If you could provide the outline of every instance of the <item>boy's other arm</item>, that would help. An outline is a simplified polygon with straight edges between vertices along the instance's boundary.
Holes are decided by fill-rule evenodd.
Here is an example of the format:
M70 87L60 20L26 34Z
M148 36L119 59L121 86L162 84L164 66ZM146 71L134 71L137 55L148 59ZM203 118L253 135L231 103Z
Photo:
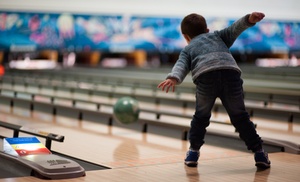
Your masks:
M258 12L254 12L252 13L247 15L234 22L232 25L220 31L217 31L219 35L225 43L229 49L230 46L231 47L234 42L241 33L248 28L254 26L255 24L263 19L265 15L262 13Z

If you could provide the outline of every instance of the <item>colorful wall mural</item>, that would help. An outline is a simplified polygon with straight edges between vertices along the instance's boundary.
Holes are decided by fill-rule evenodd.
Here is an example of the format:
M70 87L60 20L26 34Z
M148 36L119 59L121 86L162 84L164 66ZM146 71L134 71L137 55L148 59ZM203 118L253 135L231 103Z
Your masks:
M149 17L126 16L98 15L63 14L12 12L0 12L0 50L16 51L29 50L52 49L63 51L74 51L95 50L117 52L131 51L137 49L142 49L147 51L170 52L180 51L186 44L180 33L180 26L181 18ZM300 51L300 22L271 21L266 19L246 31L240 36L230 50L234 51L251 53L260 52ZM217 30L225 27L232 23L234 20L207 17L208 26L211 31Z

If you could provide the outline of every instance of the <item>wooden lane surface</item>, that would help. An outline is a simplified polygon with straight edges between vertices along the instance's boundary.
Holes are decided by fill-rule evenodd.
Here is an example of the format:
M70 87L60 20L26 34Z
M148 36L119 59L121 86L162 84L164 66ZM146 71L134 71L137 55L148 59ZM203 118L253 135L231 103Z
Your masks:
M54 124L52 121L39 121L36 119L26 117L11 115L0 114L0 120L23 125L45 131L49 131L61 134L66 136L64 143L59 143L53 142L53 150L109 167L113 169L94 171L87 171L86 176L74 179L60 180L50 180L55 182L104 181L117 182L130 181L134 182L163 181L177 182L212 181L280 181L293 182L299 180L300 170L300 155L284 153L272 153L269 155L272 161L272 168L264 171L257 171L254 165L253 155L245 151L238 151L209 145L205 145L201 151L200 163L198 168L189 168L184 166L183 161L188 145L186 141L184 141L152 134L143 134L130 130L114 127L110 127L88 122L84 122L79 126L73 124L79 121L62 119ZM22 177L20 178L12 178L0 179L1 182L36 182L45 181L32 177ZM10 131L0 128L1 135L9 135Z
M39 121L38 119L12 115L1 113L0 120L37 129L43 131L57 133L65 136L65 141L62 143L52 142L52 150L56 151L82 159L109 167L116 168L128 166L143 165L165 162L182 162L186 151L188 148L188 142L177 139L149 133L147 135L140 132L117 127L113 126L114 127L84 121L79 124L79 122L75 120L62 117L57 118L55 122L47 121ZM219 147L207 146L208 150L212 150L211 157L229 155L243 154L246 152L232 151L229 149L225 149L221 152L215 149ZM8 130L0 128L2 135L8 136L12 135L12 132ZM27 136L26 134L22 134L22 136ZM209 158L209 154L205 156Z
M263 171L257 171L255 167L251 166L253 162L253 156L241 156L226 158L219 158L212 160L202 160L198 167L199 168L190 168L186 167L181 163L175 163L141 166L142 167L121 168L108 170L94 171L88 171L84 177L62 180L50 180L54 182L77 182L86 181L91 182L98 181L121 182L127 181L136 182L149 182L153 181L176 182L212 182L216 181L225 182L246 182L250 181L257 182L282 182L280 181L289 182L295 182L299 180L299 176L300 162L299 157L292 154L279 153L275 153L270 155L270 156L274 162L270 169ZM0 179L1 182L38 182L45 181L32 177L23 177L21 178L16 178Z

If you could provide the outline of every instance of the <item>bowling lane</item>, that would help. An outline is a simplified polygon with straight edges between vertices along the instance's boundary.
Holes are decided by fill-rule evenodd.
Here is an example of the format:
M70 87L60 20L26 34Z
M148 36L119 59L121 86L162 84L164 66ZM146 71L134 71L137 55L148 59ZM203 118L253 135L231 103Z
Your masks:
M55 123L48 121L38 121L37 119L11 115L6 115L5 117L1 114L0 120L33 128L43 131L55 133L66 136L64 143L52 142L52 150L98 164L113 168L144 165L152 165L158 163L182 162L188 147L187 141L183 141L175 138L159 135L149 133L147 134L125 128L113 127L101 124L83 121L80 125L70 125L71 120L67 121L67 125L62 123L63 122ZM221 151L220 147L207 145L201 151L208 154L203 156L206 159L218 157L227 157L239 155L248 155L248 151L237 151L224 148ZM0 128L2 135L12 135L11 132ZM73 123L78 121L73 120Z
M33 112L30 118L26 112L18 115L0 112L0 120L44 131L60 134L65 136L65 141L62 143L52 142L52 148L53 150L78 158L112 168L108 170L97 170L87 171L86 176L78 178L65 180L58 180L59 182L70 181L76 182L81 181L96 181L100 179L104 181L120 182L128 180L133 181L171 181L173 182L196 181L249 181L269 180L274 181L295 181L298 177L300 165L300 156L286 153L270 153L270 157L272 161L272 165L271 169L264 171L257 171L254 165L253 155L245 150L236 150L224 147L221 145L210 145L209 141L201 150L200 164L198 168L188 168L183 165L183 161L185 153L188 148L188 142L176 138L153 134L152 133L144 134L138 131L114 126L113 127L99 123L82 121L61 117L53 117L50 115ZM18 178L4 178L0 179L1 182L33 181L40 182L40 179L33 177L22 177ZM6 135L11 136L13 132L0 128L1 135Z
M155 165L148 165L136 167L128 167L109 170L93 171L88 171L85 177L63 180L50 180L54 182L69 182L92 181L98 181L123 182L129 180L135 182L161 181L184 182L194 182L199 181L203 182L220 181L227 182L238 181L253 181L257 182L272 181L278 181L293 182L298 181L299 177L300 160L299 156L285 153L275 153L270 155L274 162L270 169L262 171L256 170L256 168L252 166L253 160L253 156L251 155L226 158L216 158L212 160L201 160L201 164L196 168L189 168L184 166L183 163L163 163ZM1 182L38 182L45 181L32 177L22 177L20 178L12 178L0 179Z

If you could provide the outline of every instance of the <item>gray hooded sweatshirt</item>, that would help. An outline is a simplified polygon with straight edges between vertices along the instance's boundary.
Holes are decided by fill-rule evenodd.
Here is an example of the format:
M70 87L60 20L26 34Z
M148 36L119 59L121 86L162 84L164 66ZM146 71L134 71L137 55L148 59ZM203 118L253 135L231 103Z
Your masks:
M182 83L187 74L191 71L192 79L195 83L195 81L201 74L212 71L216 70L225 69L231 69L236 71L241 72L241 70L238 66L229 49L240 34L245 30L250 27L255 25L248 22L249 14L236 21L230 26L219 31L215 31L212 33L204 33L197 36L193 38L190 42L180 53L179 57L171 71L167 76L167 78L174 78L178 80L177 84Z

